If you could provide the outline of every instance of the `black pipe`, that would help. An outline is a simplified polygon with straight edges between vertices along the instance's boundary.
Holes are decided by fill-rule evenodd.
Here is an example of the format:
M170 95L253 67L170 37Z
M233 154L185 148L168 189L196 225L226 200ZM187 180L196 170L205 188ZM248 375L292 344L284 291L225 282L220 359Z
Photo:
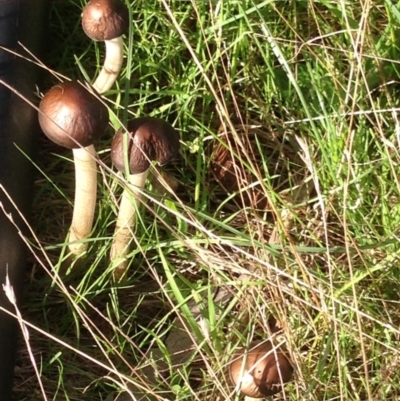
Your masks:
M37 126L37 111L5 85L10 86L31 102L38 103L38 98L35 93L41 74L39 67L0 48L0 202L6 213L11 213L16 225L23 230L24 224L18 213L8 200L5 191L11 197L19 212L29 219L32 198L33 176L33 167L29 159L34 153L36 140L39 130ZM0 0L0 46L31 58L18 43L19 42L36 56L40 56L44 39L44 31L47 24L48 0ZM27 251L16 229L0 208L0 306L14 312L15 310L6 297L2 287L7 274L19 300L23 288ZM16 320L0 310L0 401L11 401L14 366L19 329Z

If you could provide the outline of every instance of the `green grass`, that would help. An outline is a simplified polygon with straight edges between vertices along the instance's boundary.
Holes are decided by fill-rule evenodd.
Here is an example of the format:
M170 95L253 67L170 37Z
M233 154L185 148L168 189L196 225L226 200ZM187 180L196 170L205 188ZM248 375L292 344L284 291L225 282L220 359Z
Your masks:
M278 400L396 400L400 398L399 351L399 285L400 167L398 114L400 6L395 2L327 1L181 1L137 0L131 4L132 25L126 38L125 65L116 85L104 97L112 115L110 128L97 147L100 159L98 211L87 257L60 279L55 272L65 264L65 238L71 218L74 180L71 154L41 139L44 150L38 159L32 230L39 240L32 245L30 278L22 314L30 326L30 346L48 400L100 400L133 384L163 398L184 400L240 400L229 381L227 366L234 351L256 339L272 339L286 342L296 374ZM114 130L131 117L149 115L166 119L181 132L181 155L165 168L180 184L175 194L162 195L149 183L131 251L131 267L123 284L113 284L108 256L121 190L120 180L111 168L110 145ZM68 77L93 79L101 68L104 45L87 40L80 27L80 15L84 2L68 0L52 3L48 67ZM44 400L25 344L21 341L19 366L16 372L16 400ZM190 334L195 351L183 365L173 367L165 339L176 317ZM155 348L161 349L167 374L155 383L140 374L155 360ZM206 331L195 321L189 306L193 300L201 306ZM222 307L211 296L218 287L233 295ZM47 73L43 93L56 81Z

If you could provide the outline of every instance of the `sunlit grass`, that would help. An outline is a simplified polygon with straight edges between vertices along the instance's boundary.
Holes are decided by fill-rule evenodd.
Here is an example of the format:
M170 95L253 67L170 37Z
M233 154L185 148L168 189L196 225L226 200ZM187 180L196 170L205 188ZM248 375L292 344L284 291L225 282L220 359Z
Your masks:
M98 211L87 257L65 272L66 238L72 211L73 172L70 154L42 139L45 149L37 162L35 210L32 228L39 241L33 243L31 280L26 292L23 317L48 335L30 329L30 341L48 400L104 400L113 392L145 392L169 399L224 400L240 398L230 383L227 368L231 354L254 339L272 338L286 342L296 376L275 399L298 400L396 400L399 396L399 293L398 243L399 211L398 75L400 11L391 3L268 1L136 1L131 5L132 22L126 42L126 64L115 86L103 97L111 112L111 128L97 146L100 162ZM129 273L123 283L114 284L108 255L124 179L112 171L109 146L114 131L129 118L147 114L168 120L181 134L181 155L164 169L180 183L176 191L162 194L149 181L134 234ZM71 0L52 4L51 31L54 36L47 65L66 76L93 80L101 66L104 49L102 43L93 43L81 32L79 18L84 2ZM17 400L42 400L31 364L22 343L16 390ZM182 328L193 351L177 366L166 335L176 327ZM153 380L151 365L167 372ZM42 93L55 82L53 77L47 74ZM223 302L213 300L217 289L226 293ZM196 303L201 310L201 325L192 305Z

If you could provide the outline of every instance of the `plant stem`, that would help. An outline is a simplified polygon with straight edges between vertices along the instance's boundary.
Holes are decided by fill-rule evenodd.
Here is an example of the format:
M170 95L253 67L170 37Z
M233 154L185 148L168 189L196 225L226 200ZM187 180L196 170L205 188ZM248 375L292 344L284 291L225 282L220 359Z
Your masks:
M94 89L101 94L107 91L112 87L116 80L118 76L122 66L123 60L123 43L122 36L114 39L105 41L106 50L106 54L104 62L102 69L99 74L93 85Z
M75 197L73 214L69 237L69 249L73 255L78 256L87 251L87 243L81 241L87 239L91 232L93 223L96 204L97 192L97 173L96 152L93 145L83 148L73 149L73 155L75 167Z
M110 253L111 261L115 268L114 273L114 277L118 280L123 274L127 267L127 262L126 257L128 253L129 247L132 237L132 227L136 221L138 204L141 198L141 193L137 189L143 189L148 175L149 170L147 170L140 174L130 175L128 179L129 182L123 192L122 196L114 233L114 237Z

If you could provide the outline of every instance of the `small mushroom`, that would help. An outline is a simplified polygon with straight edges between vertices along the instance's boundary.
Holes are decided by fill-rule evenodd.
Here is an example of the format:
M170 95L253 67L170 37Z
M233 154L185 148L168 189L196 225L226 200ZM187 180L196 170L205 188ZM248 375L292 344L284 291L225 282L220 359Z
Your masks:
M250 343L248 352L244 350L237 353L230 365L230 377L233 384L245 395L252 398L263 398L267 396L271 396L281 391L284 384L290 381L293 373L293 368L288 359L286 353L282 348L276 350L271 341L257 342Z
M161 166L167 163L179 153L179 134L170 124L158 118L150 117L141 117L129 121L127 127L127 134L122 127L116 134L111 144L111 155L113 163L118 170L122 172L129 171L128 178L129 183L122 195L110 256L115 268L114 277L118 280L126 270L127 264L126 259L131 239L131 229L135 222L137 203L141 197L141 191L145 185L151 162L155 161ZM129 165L125 167L125 154Z
M114 83L121 69L123 58L123 43L122 36L127 30L129 26L129 12L125 4L120 0L90 0L84 8L82 15L82 27L88 37L95 41L105 41L106 51L106 55L103 67L93 86L99 93L103 93L110 89Z
M78 256L85 252L88 244L82 241L88 238L91 233L96 203L97 191L97 176L96 153L92 143L103 134L108 124L108 110L94 94L89 91L77 81L59 83L51 88L44 96L40 103L39 110L39 122L42 130L49 139L59 145L72 149L75 167L75 197L73 214L69 237L69 249L73 255Z

